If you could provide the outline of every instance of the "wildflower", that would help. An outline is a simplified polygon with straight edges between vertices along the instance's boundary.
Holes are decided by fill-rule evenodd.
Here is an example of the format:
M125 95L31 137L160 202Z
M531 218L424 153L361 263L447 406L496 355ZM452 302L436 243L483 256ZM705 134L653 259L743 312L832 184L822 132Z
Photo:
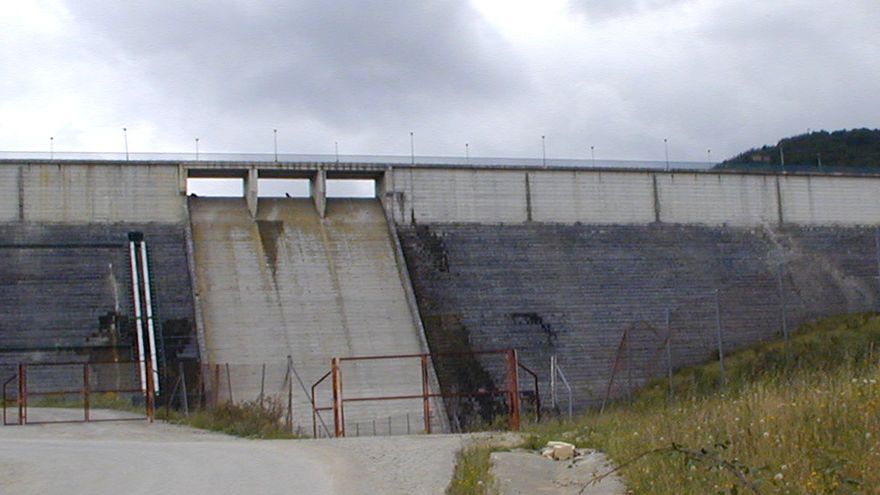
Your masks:
M777 481L781 481L783 478L783 474L780 472L779 472L774 475L774 479Z

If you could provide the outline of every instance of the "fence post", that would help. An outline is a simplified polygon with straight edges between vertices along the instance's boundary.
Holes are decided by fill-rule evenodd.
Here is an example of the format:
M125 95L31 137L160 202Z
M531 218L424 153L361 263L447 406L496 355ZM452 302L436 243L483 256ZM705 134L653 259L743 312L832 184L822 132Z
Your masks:
M673 395L673 368L671 350L671 343L672 339L671 330L671 313L669 308L666 308L665 315L665 325L667 334L666 343L667 370L668 380L668 393L670 397Z
M228 402L233 405L235 404L234 401L231 380L231 375L229 363L227 362L225 365L225 369L227 381L228 397Z
M787 321L787 315L784 285L784 264L780 262L778 273L779 298L780 302L781 318L782 329L785 347L787 351L789 342L789 335Z
M90 388L89 367L88 363L83 363L83 393L84 415L84 421L89 423L90 419Z
M145 399L145 406L147 418L152 423L155 417L155 391L153 382L155 378L153 374L152 363L149 359L145 359L145 365L147 372L147 387Z
M558 412L557 388L556 363L556 354L550 356L550 389L551 407L554 412Z
M726 382L724 362L723 341L723 337L721 321L720 298L720 293L719 289L715 289L716 326L717 340L717 344L719 356L720 373L721 385L724 386Z
M334 427L334 433L336 437L345 437L344 426L342 418L342 386L339 365L339 358L334 357L331 361L331 371L332 385L333 405Z
M423 409L425 434L432 434L431 421L430 394L428 364L428 355L424 353L421 357L422 387Z
M880 228L875 229L875 251L877 263L877 268L878 274L877 272L878 287L880 287ZM880 297L878 297L877 305L877 310L880 311Z
M266 365L264 362L261 367L261 378L259 398L259 403L261 410L263 406L264 391L265 383ZM290 369L288 362L287 374L288 379L289 377Z
M213 406L218 408L219 404L220 372L220 367L219 363L214 365L214 372L213 395Z
M293 412L292 408L293 404L292 397L292 382L293 378L292 373L292 355L287 355L287 381L288 389L287 412L287 428L292 434L293 430ZM263 380L265 377L265 363L263 366ZM263 393L261 384L261 409L262 407L262 401Z
M508 387L510 398L510 428L514 431L519 431L521 426L520 409L519 379L518 372L518 357L515 349L511 349L507 351L508 369Z
M27 424L27 365L20 362L19 367L18 399L19 419L19 425Z
M181 397L182 401L182 407L186 416L188 416L188 401L186 381L185 371L184 366L182 361L178 362L179 375L182 387L182 393Z

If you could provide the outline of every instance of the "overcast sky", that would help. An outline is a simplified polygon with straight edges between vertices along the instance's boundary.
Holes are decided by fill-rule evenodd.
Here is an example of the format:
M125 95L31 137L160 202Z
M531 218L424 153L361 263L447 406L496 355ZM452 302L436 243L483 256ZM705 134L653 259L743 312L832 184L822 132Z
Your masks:
M272 152L272 129L277 127L280 152L332 154L335 140L344 154L409 154L409 131L415 132L416 154L458 156L469 142L472 156L541 156L540 135L547 135L548 157L587 157L591 144L601 158L663 160L663 139L667 137L672 160L705 160L710 147L714 160L809 129L880 127L880 4L875 0L703 0L482 0L190 1L8 0L0 20L0 150L45 150L52 135L56 150L111 151L123 149L122 127L128 127L131 151L190 151L197 136L203 152Z

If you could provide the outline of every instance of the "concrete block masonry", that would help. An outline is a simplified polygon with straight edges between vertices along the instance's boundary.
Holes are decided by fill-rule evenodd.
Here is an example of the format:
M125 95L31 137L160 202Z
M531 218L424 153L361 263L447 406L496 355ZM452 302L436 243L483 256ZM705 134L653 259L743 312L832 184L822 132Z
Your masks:
M12 366L18 362L132 360L130 340L115 343L114 338L130 338L133 309L127 239L128 232L136 230L144 233L152 263L152 284L158 328L164 332L158 336L164 345L163 357L173 361L182 356L196 360L195 331L192 326L193 308L182 225L153 223L118 223L73 225L17 222L0 224L0 362L0 366ZM80 378L73 375L66 379L76 381Z
M540 373L545 394L549 386L549 359L555 354L573 388L576 409L599 404L603 398L623 332L628 331L630 340L611 395L617 396L653 377L663 376L667 366L665 311L670 310L673 366L684 366L712 358L716 340L714 289L719 289L725 350L776 337L782 328L782 288L788 327L822 316L875 309L878 301L876 230L852 228L789 228L783 230L661 225L643 226L428 224L399 230L429 342L435 347L454 340L474 351L495 348L501 343L519 349L521 361ZM496 383L503 379L503 368L483 359L480 364ZM441 385L453 390L461 384L442 380L452 375L441 374ZM779 264L785 269L779 286Z

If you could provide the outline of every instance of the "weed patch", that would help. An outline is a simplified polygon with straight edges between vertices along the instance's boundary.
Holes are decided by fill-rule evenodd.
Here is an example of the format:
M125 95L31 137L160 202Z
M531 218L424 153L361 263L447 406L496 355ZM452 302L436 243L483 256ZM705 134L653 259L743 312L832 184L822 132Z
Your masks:
M286 409L280 400L268 398L261 401L252 401L236 404L226 403L216 407L200 410L188 416L172 413L166 419L170 422L247 438L272 439L285 439L298 438L285 426L284 417Z

